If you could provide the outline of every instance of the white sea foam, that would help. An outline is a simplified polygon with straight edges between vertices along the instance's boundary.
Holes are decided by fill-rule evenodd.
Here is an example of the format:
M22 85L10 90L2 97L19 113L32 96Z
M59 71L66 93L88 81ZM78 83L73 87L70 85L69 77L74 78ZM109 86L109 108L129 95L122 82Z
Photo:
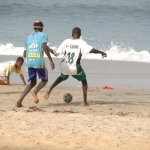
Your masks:
M135 51L134 49L130 47L125 47L122 43L122 45L113 44L113 42L111 42L111 44L109 48L105 51L107 54L107 58L104 59L109 60L127 61L144 62L150 63L150 54L149 52L144 50L139 52ZM23 52L23 47L14 47L13 44L9 43L5 44L7 45L1 44L0 45L0 55L13 55L22 56ZM97 54L88 54L81 57L84 59L102 59L101 55ZM52 49L56 49L56 47L51 47ZM60 59L63 56L59 56ZM52 57L54 57L53 55Z

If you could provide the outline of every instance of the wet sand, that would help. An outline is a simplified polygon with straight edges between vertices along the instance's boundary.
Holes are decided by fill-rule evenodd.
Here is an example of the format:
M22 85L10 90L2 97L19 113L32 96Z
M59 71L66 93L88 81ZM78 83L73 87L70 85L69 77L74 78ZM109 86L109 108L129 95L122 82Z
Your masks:
M149 63L129 62L114 61L102 60L95 60L81 59L81 64L86 73L89 87L92 86L97 86L102 87L106 85L113 86L111 87L118 88L126 88L145 89L149 89L150 91L150 74ZM49 73L49 78L48 85L50 85L55 81L58 76L60 76L60 63L62 59L60 58L53 58L53 60L55 64L55 69L51 71L50 67L49 62L47 58L45 58L46 65ZM66 81L61 83L60 86L64 86L68 87L69 86L76 87L80 87L81 85L82 84L70 76ZM14 73L13 73L10 78L10 82L13 84L22 84L22 82L19 76ZM5 56L1 55L0 58L0 62L11 60L17 60L15 59L19 56ZM25 77L26 81L28 80L28 76L25 67L25 65L23 65L22 70Z
M82 99L82 91L81 87L58 86L54 89L51 94L48 101L44 100L43 96L46 88L42 89L38 94L40 101L38 104L34 104L33 98L31 92L27 95L23 102L24 107L18 108L14 105L24 89L24 86L19 85L17 86L0 86L0 150L25 150L32 149L43 150L47 149L56 150L63 150L61 149L70 150L117 150L149 150L150 148L150 90L132 89L123 89L119 88L117 89L107 90L97 87L97 88L90 86L88 90L88 97L89 107L84 107L81 105ZM67 104L63 100L63 94L70 92L73 96L73 101Z

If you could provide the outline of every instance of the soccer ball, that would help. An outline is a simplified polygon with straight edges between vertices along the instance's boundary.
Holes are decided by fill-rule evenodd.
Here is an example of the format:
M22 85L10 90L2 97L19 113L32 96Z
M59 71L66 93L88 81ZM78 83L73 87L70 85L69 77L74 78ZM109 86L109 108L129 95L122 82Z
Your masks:
M63 98L64 102L68 103L72 101L73 98L71 94L69 93L67 93L63 95Z

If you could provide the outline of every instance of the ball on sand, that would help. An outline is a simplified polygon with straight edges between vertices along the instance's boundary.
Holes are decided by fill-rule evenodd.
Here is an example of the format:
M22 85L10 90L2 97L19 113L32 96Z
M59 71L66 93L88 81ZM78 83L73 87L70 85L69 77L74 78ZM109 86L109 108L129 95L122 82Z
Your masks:
M63 95L63 98L64 102L68 103L72 101L73 97L70 93L67 93Z

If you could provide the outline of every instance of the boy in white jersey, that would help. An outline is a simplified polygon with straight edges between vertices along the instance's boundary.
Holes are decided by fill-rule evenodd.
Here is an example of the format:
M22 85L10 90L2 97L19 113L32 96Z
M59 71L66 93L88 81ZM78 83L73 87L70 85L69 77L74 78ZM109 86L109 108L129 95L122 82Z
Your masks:
M24 60L22 57L18 57L16 61L12 61L12 60L0 63L0 85L11 85L10 82L10 75L14 72L17 74L19 74L21 79L22 79L22 80L25 86L26 84L26 83L23 75L21 69L22 64L23 66Z
M61 66L61 76L56 79L56 80L45 93L44 98L47 100L52 89L61 82L65 80L71 75L77 80L82 82L83 89L84 105L88 105L87 100L87 88L88 88L87 84L86 75L80 64L81 56L85 54L92 53L94 53L101 54L103 58L107 56L107 54L101 51L95 49L91 46L90 46L84 41L79 39L81 35L81 31L80 28L77 27L73 29L72 34L72 39L68 39L63 42L56 51L50 49L49 51L55 55L56 56L60 54L64 54L64 58L61 63L60 68Z

